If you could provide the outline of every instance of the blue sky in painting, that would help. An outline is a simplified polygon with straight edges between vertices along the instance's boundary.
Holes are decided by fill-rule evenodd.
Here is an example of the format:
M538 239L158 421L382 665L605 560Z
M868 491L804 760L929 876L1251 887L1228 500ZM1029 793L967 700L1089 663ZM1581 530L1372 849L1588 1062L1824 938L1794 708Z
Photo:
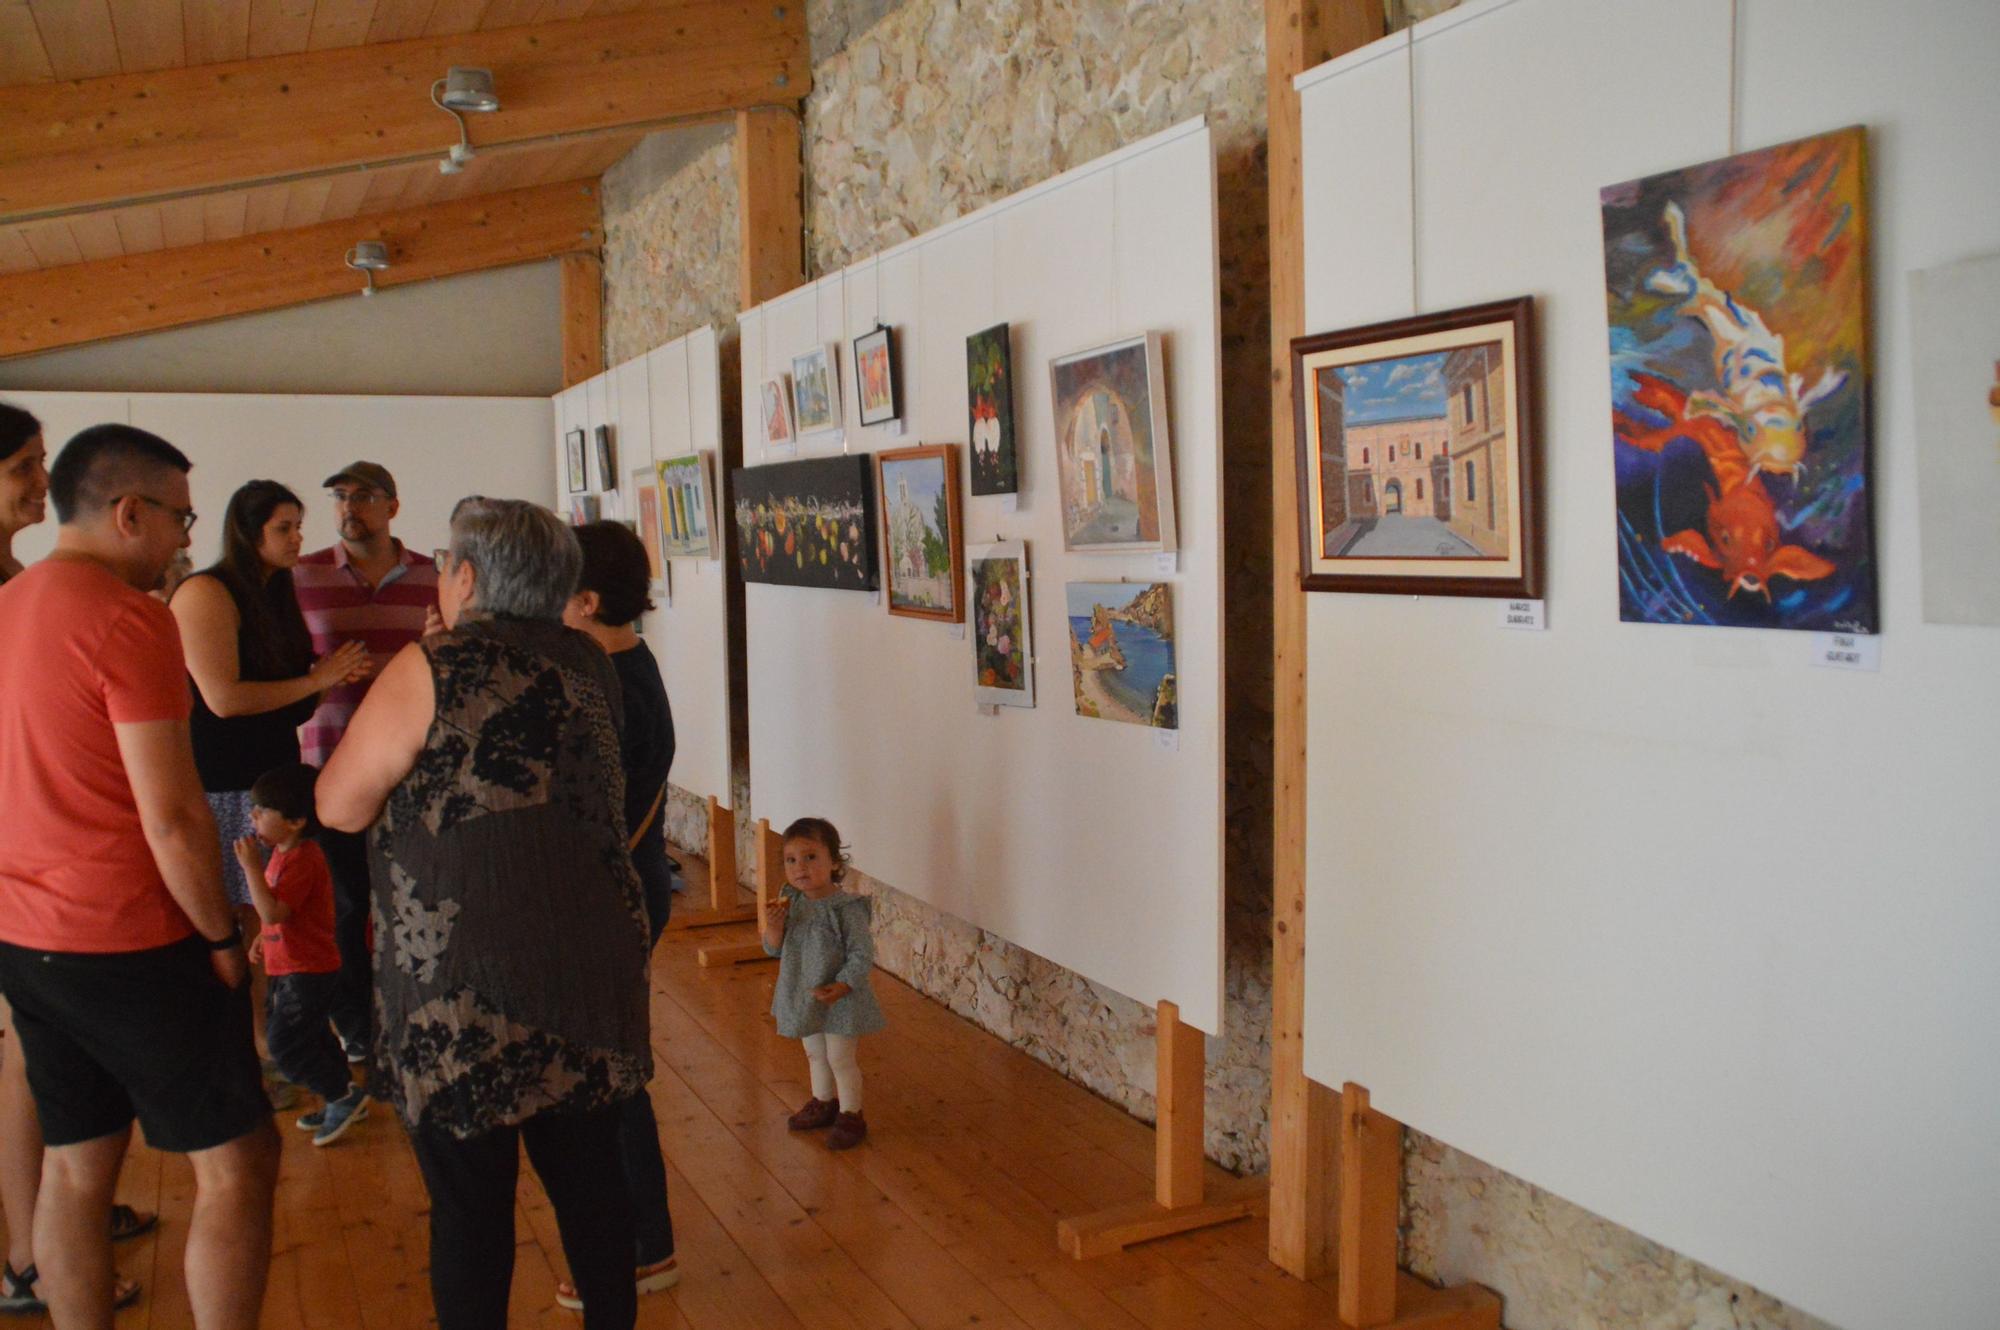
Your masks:
M927 526L936 527L933 517L937 499L944 485L944 462L937 458L923 458L906 461L886 461L882 463L884 504L893 506L898 500L901 482L907 478L909 497L923 515Z
M1414 417L1442 416L1446 413L1445 388L1442 372L1446 357L1442 352L1355 364L1340 369L1344 385L1344 421L1351 425Z

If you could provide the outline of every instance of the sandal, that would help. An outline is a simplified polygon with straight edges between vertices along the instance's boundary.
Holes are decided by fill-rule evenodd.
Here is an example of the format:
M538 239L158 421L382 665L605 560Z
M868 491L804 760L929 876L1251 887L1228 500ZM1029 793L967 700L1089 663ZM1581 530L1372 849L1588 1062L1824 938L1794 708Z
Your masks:
M114 1204L111 1209L110 1230L112 1242L123 1241L140 1236L154 1229L158 1223L158 1213L143 1213L125 1204Z
M635 1271L636 1292L640 1295L671 1289L680 1281L676 1257L671 1255L659 1262L637 1267ZM584 1301L573 1283L567 1280L558 1282L556 1296L557 1305L569 1310L580 1311L584 1309Z
M33 1262L23 1271L16 1271L10 1263L0 1262L0 1309L0 1313L15 1315L38 1315L46 1313L47 1307L34 1290L40 1276ZM142 1289L137 1283L122 1276L115 1276L113 1309L120 1309L130 1306L138 1300Z

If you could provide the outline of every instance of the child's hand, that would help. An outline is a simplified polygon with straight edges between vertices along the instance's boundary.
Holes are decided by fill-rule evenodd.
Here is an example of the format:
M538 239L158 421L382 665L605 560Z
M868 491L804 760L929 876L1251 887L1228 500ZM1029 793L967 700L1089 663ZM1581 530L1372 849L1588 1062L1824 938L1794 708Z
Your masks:
M785 928L791 901L786 898L780 898L768 904L766 908L766 929L781 934Z
M263 960L263 936L261 932L251 938L246 949L246 957L251 963L261 964Z
M822 1004L831 1005L852 992L851 986L843 982L835 981L812 990L812 996Z
M250 835L235 840L233 848L236 858L246 874L262 870L265 862L264 850L258 836Z

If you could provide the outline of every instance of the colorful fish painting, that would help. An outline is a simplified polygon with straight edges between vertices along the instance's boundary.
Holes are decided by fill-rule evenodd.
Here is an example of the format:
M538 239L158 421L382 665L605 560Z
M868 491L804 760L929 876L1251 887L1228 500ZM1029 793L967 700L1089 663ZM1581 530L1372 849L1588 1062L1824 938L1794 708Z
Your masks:
M1852 128L1606 188L1602 191L1617 493L1621 619L1637 622L1873 633L1879 621L1873 544L1866 291L1865 132Z

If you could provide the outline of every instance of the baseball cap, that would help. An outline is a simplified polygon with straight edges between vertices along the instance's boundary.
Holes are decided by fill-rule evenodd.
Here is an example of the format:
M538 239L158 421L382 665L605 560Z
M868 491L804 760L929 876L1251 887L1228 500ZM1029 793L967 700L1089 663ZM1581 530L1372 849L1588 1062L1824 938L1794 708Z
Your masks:
M366 461L354 461L322 481L322 488L329 488L344 481L366 485L377 490L391 499L398 497L395 482L390 472L379 464Z

